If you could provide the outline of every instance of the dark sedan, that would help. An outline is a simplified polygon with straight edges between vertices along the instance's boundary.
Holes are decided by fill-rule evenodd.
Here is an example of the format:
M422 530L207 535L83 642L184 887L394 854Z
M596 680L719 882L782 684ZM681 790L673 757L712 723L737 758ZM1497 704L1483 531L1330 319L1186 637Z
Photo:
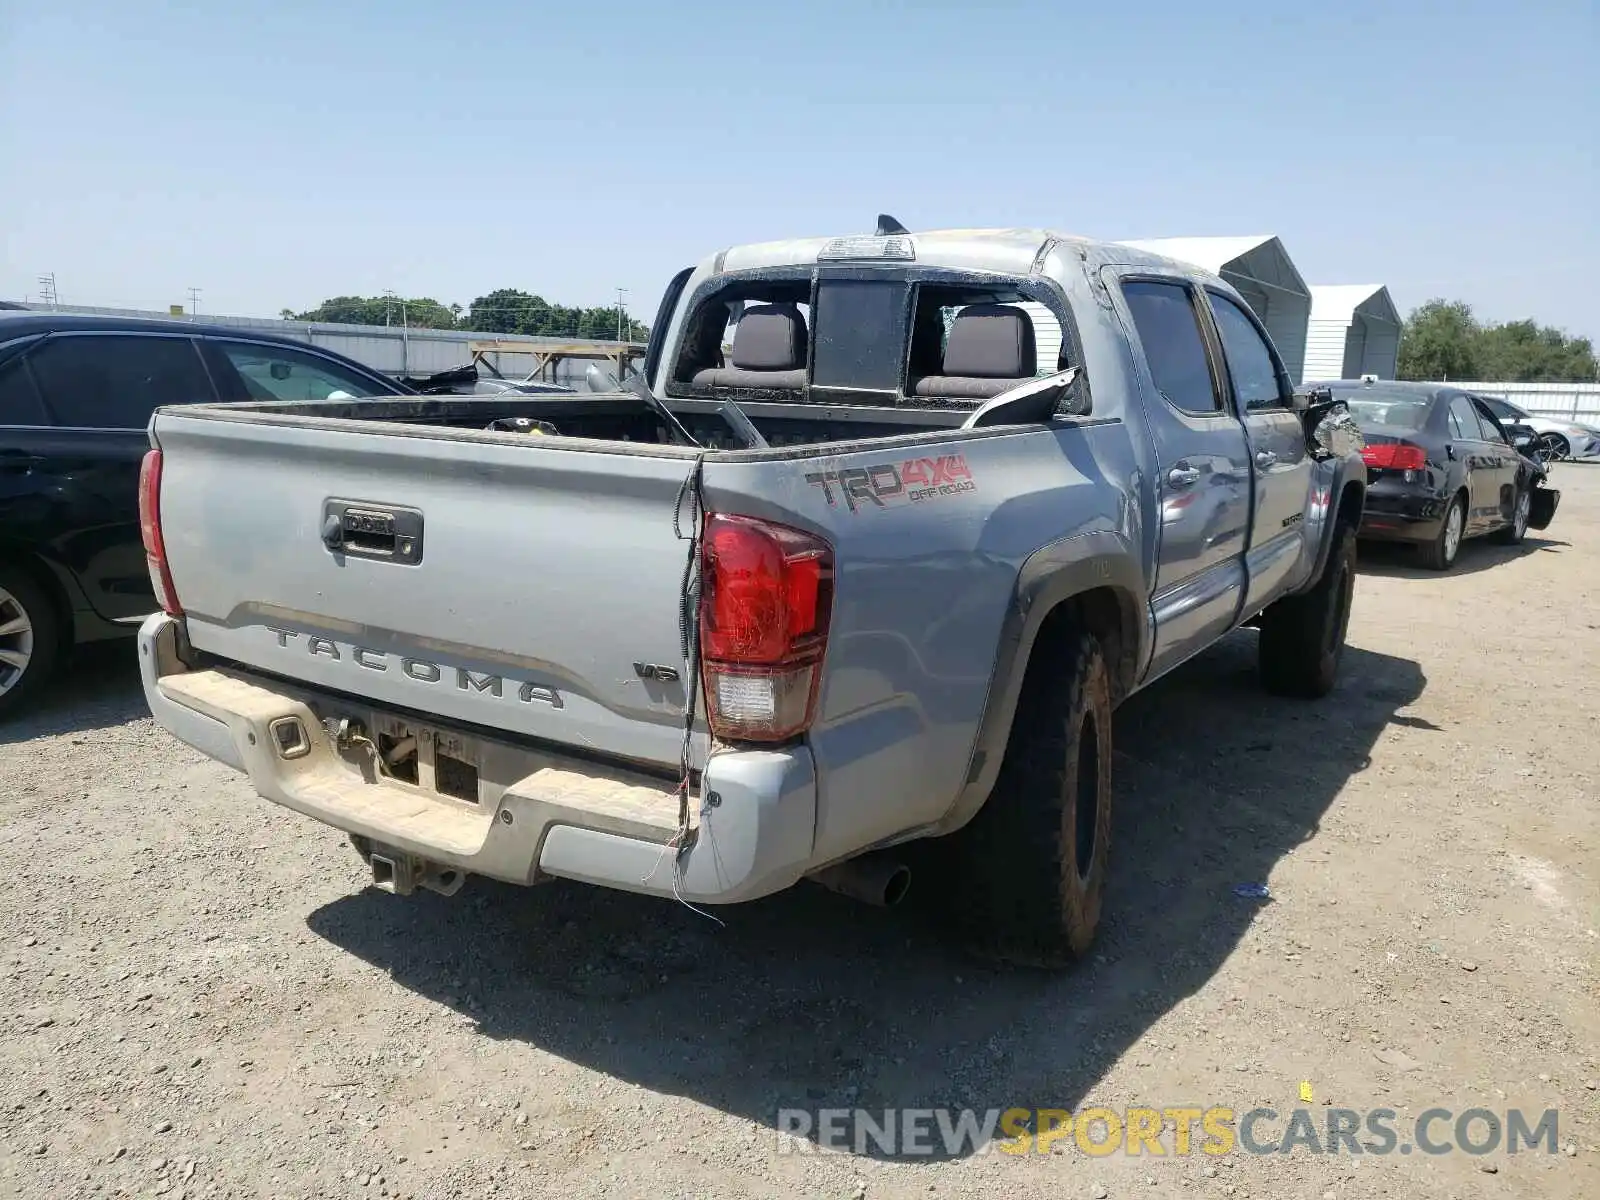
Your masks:
M406 393L409 389L349 359L289 340L194 323L9 310L0 312L0 716L20 706L74 644L134 634L142 617L157 609L139 529L138 480L151 412L157 406L201 401L306 400Z
M1544 486L1544 469L1521 452L1481 398L1446 385L1425 383L1341 381L1319 385L1345 401L1367 440L1363 455L1368 469L1368 490L1360 534L1361 538L1415 543L1426 566L1443 571L1454 565L1464 539L1487 535L1502 543L1519 544L1529 528L1543 529L1553 517L1560 494Z

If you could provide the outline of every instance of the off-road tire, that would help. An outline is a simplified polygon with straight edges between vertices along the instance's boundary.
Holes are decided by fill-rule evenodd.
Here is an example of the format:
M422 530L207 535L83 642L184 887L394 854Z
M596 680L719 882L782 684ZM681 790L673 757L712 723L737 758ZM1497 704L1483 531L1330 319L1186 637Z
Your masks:
M1088 952L1101 916L1111 831L1112 761L1112 712L1110 678L1102 650L1096 638L1073 627L1046 632L1047 644L1036 645L1026 673L1004 759L992 794L972 822L944 840L943 864L949 882L938 890L946 925L970 952L982 957L1026 966L1061 967Z
M1453 567L1459 556L1461 544L1465 542L1465 504L1459 494L1452 498L1439 532L1433 540L1419 544L1418 554L1423 566L1435 571L1448 571ZM1464 530L1452 554L1447 544L1447 532L1451 513L1459 507Z
M28 572L12 564L0 564L0 590L7 594L24 613L31 627L31 642L28 661L19 678L0 694L0 721L23 710L40 686L53 675L60 655L61 620L53 600ZM0 624L4 624L11 609L9 604L0 615ZM0 671L10 671L3 664Z
M1513 513L1511 523L1495 531L1490 539L1499 544L1515 546L1521 544L1526 537L1531 511L1531 487L1518 485L1513 497Z
M1259 670L1265 687L1275 694L1315 699L1327 695L1334 687L1344 648L1356 572L1356 530L1346 522L1337 524L1322 575L1309 591L1279 600L1262 612L1258 649Z

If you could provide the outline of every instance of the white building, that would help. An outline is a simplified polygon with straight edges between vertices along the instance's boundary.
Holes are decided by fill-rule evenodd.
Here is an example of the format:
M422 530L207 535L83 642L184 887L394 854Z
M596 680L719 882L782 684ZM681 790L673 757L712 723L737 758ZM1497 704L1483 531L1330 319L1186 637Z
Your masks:
M1266 328L1295 384L1305 378L1306 340L1311 311L1311 292L1280 240L1274 234L1231 237L1196 237L1131 240L1121 244L1193 264L1220 276L1238 291Z
M1314 285L1311 289L1312 302L1305 357L1304 380L1357 379L1369 373L1383 379L1395 379L1402 322L1387 288L1380 285Z

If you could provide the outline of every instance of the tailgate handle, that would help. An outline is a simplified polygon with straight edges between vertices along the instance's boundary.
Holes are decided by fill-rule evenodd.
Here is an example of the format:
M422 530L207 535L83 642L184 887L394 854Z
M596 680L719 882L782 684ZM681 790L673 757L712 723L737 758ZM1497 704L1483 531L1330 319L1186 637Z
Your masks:
M405 565L416 565L422 558L422 514L418 509L358 501L331 499L325 502L320 536L328 550L337 556L371 559Z

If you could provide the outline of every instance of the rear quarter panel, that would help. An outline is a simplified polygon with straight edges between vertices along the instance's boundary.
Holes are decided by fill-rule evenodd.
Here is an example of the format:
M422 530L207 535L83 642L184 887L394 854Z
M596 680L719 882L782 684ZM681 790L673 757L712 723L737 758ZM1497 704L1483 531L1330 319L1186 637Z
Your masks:
M1146 581L1152 550L1144 427L1128 423L1127 347L1090 297L1074 296L1093 391L1094 411L1090 419L850 449L834 455L779 461L707 463L707 506L766 518L819 532L836 546L836 594L817 722L811 737L819 784L815 861L827 861L937 823L971 800L970 770L995 690L998 655L1017 651L1001 633L1015 625L1019 578L1029 558L1055 559L1068 539L1094 533L1113 535Z

